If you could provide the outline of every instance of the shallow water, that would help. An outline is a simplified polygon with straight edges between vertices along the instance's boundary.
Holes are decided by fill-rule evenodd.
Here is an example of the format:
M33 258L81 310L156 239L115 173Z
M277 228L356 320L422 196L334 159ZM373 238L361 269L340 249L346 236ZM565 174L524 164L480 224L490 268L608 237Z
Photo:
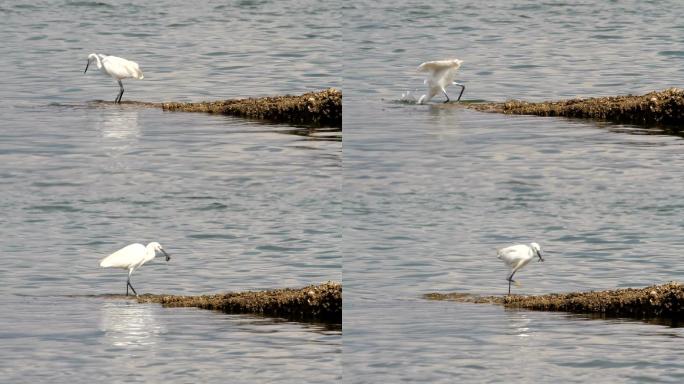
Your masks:
M672 53L684 33L684 25L670 9L682 9L679 4L631 2L522 4L516 2L474 3L429 3L413 9L390 2L359 2L345 9L344 204L344 381L349 383L382 382L681 382L684 375L682 329L630 320L599 320L569 314L506 310L498 306L422 300L426 292L459 292L487 295L505 294L507 269L496 257L496 249L511 243L537 241L548 251L545 263L531 263L515 276L522 285L513 292L527 294L640 286L680 279L684 276L683 206L684 149L681 137L652 135L634 127L574 120L479 113L451 104L416 105L399 101L403 92L422 93L422 76L414 70L423 61L454 56L464 60L458 79L466 85L464 100L544 99L636 93L680 85L682 56Z
M162 309L159 305L139 304L124 300L98 297L30 296L16 296L3 300L5 305L12 309L3 315L6 322L1 333L4 352L0 368L5 382L91 382L96 377L97 381L120 382L249 382L321 382L311 377L311 372L318 372L323 381L332 382L338 378L341 352L340 331L313 324L300 324L246 315L231 315L191 308Z
M501 307L423 300L423 293L452 291L486 295L505 293L506 268L495 258L495 248L515 242L539 241L548 252L545 263L533 263L520 272L516 292L526 294L636 286L682 279L683 140L632 127L574 120L484 114L445 104L415 105L398 100L405 91L420 95L423 81L414 68L422 61L454 56L464 59L460 80L467 85L464 100L545 99L637 93L674 86L683 73L681 5L675 2L538 3L431 3L413 7L390 1L355 1L342 7L313 1L280 2L248 1L191 4L171 0L146 4L54 0L0 5L0 73L1 77L0 183L3 235L0 244L0 325L0 373L7 382L92 382L94 378L120 382L340 382L353 382L585 382L600 379L607 382L682 382L682 329L618 319L603 320L569 314L505 310ZM200 310L141 305L107 296L124 292L125 273L95 268L100 258L130 242L158 240L173 254L169 265L157 260L134 274L133 283L140 292L187 294L301 285L340 278L344 263L345 307L344 360L341 331L321 326ZM144 81L125 81L124 101L188 101L301 92L345 84L345 137L343 157L340 133L310 136L296 127L263 124L219 116L176 113L111 105L118 87L98 71L82 73L88 52L115 54L138 61L145 72Z
M177 1L114 5L104 2L47 1L1 4L0 67L3 76L0 140L0 204L2 228L0 275L1 335L0 374L5 382L88 382L97 381L138 382L331 382L341 378L341 331L314 325L188 309L170 309L89 295L125 293L125 271L98 269L100 258L130 243L159 241L172 256L169 264L156 259L132 275L138 293L190 294L300 286L341 278L340 232L341 137L339 132L308 135L299 127L265 124L228 117L181 113L111 104L119 87L97 70L83 74L88 52L111 53L138 61L146 75L143 81L124 80L124 101L202 100L302 92L339 85L339 54L329 43L340 39L340 31L330 27L338 12L317 2L268 3L244 2L192 4Z

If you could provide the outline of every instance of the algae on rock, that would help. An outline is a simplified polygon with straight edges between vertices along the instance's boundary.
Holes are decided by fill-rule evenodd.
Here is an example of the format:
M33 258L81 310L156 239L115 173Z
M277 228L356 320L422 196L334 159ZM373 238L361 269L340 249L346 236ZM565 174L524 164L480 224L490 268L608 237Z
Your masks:
M597 119L621 123L639 124L651 126L656 125L671 126L673 131L680 131L680 127L684 122L684 90L677 88L672 88L662 91L656 91L637 96L616 96L565 100L559 101L529 102L512 100L501 103L482 103L464 104L469 108L481 111L511 114L549 116L556 116Z
M161 103L162 109L170 111L203 112L220 114L278 122L320 126L342 127L342 94L338 89L331 88L317 92L311 92L296 96L281 96L226 100L191 103L169 102Z
M340 283L334 282L327 282L319 285L311 285L298 289L278 289L262 291L233 292L220 294L193 296L159 295L146 294L139 297L138 301L142 303L159 303L167 307L195 307L212 310L219 310L228 313L247 313L281 317L297 321L310 321L342 324L342 287Z
M508 308L516 308L547 311L559 311L577 313L591 313L617 317L628 317L642 319L659 318L679 322L684 318L684 286L676 282L672 282L661 285L655 285L638 289L631 288L603 291L581 292L532 296L515 295L503 296L481 296L459 293L429 293L423 297L432 300L443 300L481 304L485 303L502 305Z

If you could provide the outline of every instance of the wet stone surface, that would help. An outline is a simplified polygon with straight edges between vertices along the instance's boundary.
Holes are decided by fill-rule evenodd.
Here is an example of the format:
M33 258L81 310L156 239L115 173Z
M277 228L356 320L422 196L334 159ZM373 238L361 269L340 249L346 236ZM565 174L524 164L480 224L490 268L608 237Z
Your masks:
M430 293L423 296L430 300L443 300L481 304L496 304L503 305L509 308L518 308L547 311L560 311L576 313L595 313L608 316L627 317L642 319L661 318L680 323L683 317L684 286L677 282L672 282L661 285L655 285L640 289L631 288L593 292L580 292L531 296L514 295L506 296L481 296L459 293Z
M295 321L319 322L341 324L342 320L342 285L337 282L328 282L317 285L311 285L297 289L286 288L263 291L233 292L213 295L189 296L163 295L145 294L137 298L139 303L159 303L166 307L195 307L212 310L218 310L228 313L246 313L280 317Z
M673 132L681 132L680 126L684 121L684 89L670 88L665 90L651 92L644 95L633 96L633 95L564 100L560 101L530 102L512 100L501 103L488 103L464 104L468 108L481 111L514 114L548 116L557 116L603 120L619 123L626 123L650 126L662 126Z
M317 92L311 92L295 96L280 96L191 103L170 102L161 104L162 109L170 111L200 112L213 113L284 123L334 127L342 128L342 94L339 90L332 88Z

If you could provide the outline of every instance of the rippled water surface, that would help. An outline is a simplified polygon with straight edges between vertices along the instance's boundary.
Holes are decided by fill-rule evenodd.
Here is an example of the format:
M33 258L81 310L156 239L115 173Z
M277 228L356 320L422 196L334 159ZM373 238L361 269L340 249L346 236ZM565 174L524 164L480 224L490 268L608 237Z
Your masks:
M420 296L430 291L505 294L507 269L495 258L495 248L515 242L539 241L548 252L545 263L531 263L518 276L516 292L527 294L637 286L683 279L684 160L682 139L632 127L575 120L482 114L450 104L417 105L399 100L404 92L421 95L423 84L415 68L422 61L455 56L464 60L459 79L467 85L464 100L542 99L636 93L682 85L684 25L679 2L435 2L412 6L386 1L354 1L338 6L314 1L260 1L123 3L55 0L1 3L0 88L0 221L2 228L0 275L0 373L6 382L342 382L352 382L681 382L684 378L682 329L621 319L599 320L577 315L507 310L494 306L425 301ZM173 256L169 264L156 260L134 274L133 281L139 292L189 294L302 285L340 277L344 263L345 301L344 360L341 330L318 325L139 304L106 296L124 292L125 272L97 269L97 260L127 243L159 240ZM115 99L117 85L97 71L82 73L88 52L115 54L138 61L146 74L143 81L125 81L124 101L200 100L301 92L345 84L344 157L339 134L312 137L296 127L263 124L225 117L176 113L96 102Z
M194 294L298 286L341 278L340 231L341 139L339 133L309 136L299 127L265 124L219 116L177 113L112 104L119 87L96 70L83 74L88 52L115 54L138 61L146 76L142 81L124 80L124 101L199 100L305 92L340 85L341 54L333 46L342 39L340 28L333 28L340 15L333 5L306 1L279 2L241 1L191 3L174 1L132 3L73 1L43 1L0 3L0 75L3 79L0 89L0 221L2 228L0 275L0 374L2 382L335 382L341 378L341 330L323 326L189 309L169 309L101 296L124 293L126 272L98 269L98 260L128 243L159 241L173 257L168 264L156 259L133 274L133 284L140 293Z
M471 111L454 104L417 105L399 101L403 92L422 93L422 78L414 69L423 61L455 56L464 60L458 77L466 86L464 100L544 99L636 93L682 85L684 24L677 15L684 10L678 2L484 2L434 2L411 8L394 2L358 2L345 8L344 225L345 336L344 381L351 383L380 382L681 382L684 378L682 329L627 320L595 320L570 314L504 310L496 306L424 301L420 296L428 292L506 293L506 268L496 257L496 248L518 242L539 241L548 252L545 263L532 263L516 276L521 285L513 290L522 294L644 286L684 278L684 230L684 143L680 137L649 134L635 127L565 119L495 115Z

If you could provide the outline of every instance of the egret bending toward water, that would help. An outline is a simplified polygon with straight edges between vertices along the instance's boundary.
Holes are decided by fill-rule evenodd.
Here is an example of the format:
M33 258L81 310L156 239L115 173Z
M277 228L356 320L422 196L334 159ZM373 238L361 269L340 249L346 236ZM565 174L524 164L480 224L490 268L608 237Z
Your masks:
M124 90L121 80L127 78L143 79L144 77L142 72L136 62L130 61L119 57L103 55L101 54L91 53L88 57L87 65L84 74L86 73L90 63L94 61L99 69L105 74L108 75L118 82L120 87L120 91L114 103L120 103Z
M445 88L452 84L460 86L462 88L458 98L459 102L466 86L462 84L454 82L455 74L457 70L461 65L463 61L458 59L446 59L448 60L431 61L425 62L420 65L417 70L420 72L429 72L429 74L425 81L428 86L428 94L421 96L418 102L420 104L428 101L436 95L439 91L443 92L446 98L445 104L450 101L450 100Z
M155 258L158 251L164 254L168 263L170 257L158 242L150 242L147 246L137 243L131 244L113 253L101 260L100 267L110 267L128 269L128 276L126 288L126 295L128 295L128 287L130 287L137 296L137 293L131 284L130 279L133 272L147 262Z
M502 260L511 269L511 273L507 279L509 283L508 293L510 296L510 286L511 282L514 282L513 275L520 269L529 263L533 258L538 257L539 261L543 262L541 247L537 243L533 242L528 245L520 244L503 248L497 251L497 257Z

